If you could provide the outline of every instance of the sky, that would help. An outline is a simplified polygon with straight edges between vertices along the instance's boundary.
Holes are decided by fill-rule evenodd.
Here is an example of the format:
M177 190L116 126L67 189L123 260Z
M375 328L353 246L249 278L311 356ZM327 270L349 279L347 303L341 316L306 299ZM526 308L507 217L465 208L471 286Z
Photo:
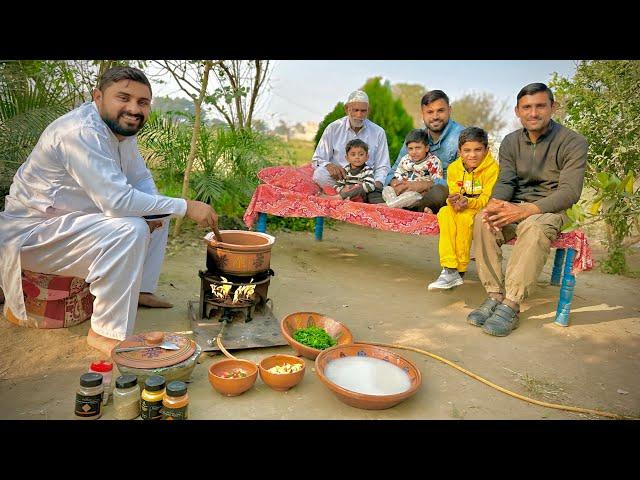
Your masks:
M273 61L269 87L258 104L257 117L266 121L273 127L282 119L288 124L309 121L319 123L325 115L331 111L337 102L344 101L350 92L360 88L371 77L380 76L394 84L399 83L421 84L428 89L441 89L454 101L469 92L490 92L500 100L506 100L509 107L505 113L506 131L513 130L515 117L511 106L515 105L516 94L524 85L534 82L549 82L553 71L570 78L575 72L575 61L571 60L401 60L278 60ZM170 81L165 85L154 86L154 95L183 96L175 84Z

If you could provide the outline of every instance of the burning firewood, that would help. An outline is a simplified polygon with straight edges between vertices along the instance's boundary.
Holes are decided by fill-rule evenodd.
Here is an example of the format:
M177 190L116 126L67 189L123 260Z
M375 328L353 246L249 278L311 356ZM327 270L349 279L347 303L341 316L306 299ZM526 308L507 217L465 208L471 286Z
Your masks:
M253 280L252 277L249 284L238 286L235 291L233 297L232 304L236 304L244 300L251 300L251 298L254 294L256 285L252 284ZM227 278L220 276L221 280L226 283L219 285L211 285L212 294L221 301L227 301L230 297L230 292L233 284L228 282Z
M234 297L232 303L235 304L239 302L244 299L249 300L253 296L255 289L255 285L251 284L249 285L243 285L237 288L234 293ZM250 280L253 281L253 279Z
M230 290L232 286L228 281L225 277L219 277L226 283L223 285L211 285L213 295L220 299L224 300L224 299L228 298Z

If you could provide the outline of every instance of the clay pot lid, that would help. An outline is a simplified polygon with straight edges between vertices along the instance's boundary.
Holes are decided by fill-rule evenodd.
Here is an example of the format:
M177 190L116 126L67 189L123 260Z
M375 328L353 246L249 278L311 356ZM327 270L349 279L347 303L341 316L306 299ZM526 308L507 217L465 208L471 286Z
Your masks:
M193 355L196 349L196 343L185 336L179 334L168 332L145 332L128 337L117 345L111 352L111 357L116 364L134 368L148 368L150 369L168 367L177 364L186 360ZM175 344L180 348L177 350L166 350L159 347L127 352L122 352L116 353L115 349L124 347L145 346L150 346L160 343L164 341L168 341Z

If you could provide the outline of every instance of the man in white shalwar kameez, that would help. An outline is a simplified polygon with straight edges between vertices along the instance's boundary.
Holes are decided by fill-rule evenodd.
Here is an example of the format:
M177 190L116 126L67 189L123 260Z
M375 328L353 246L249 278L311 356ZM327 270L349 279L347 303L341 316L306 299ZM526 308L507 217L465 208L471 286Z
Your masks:
M21 280L21 269L43 273L85 278L95 299L87 343L107 353L119 341L133 333L138 303L154 306L171 306L153 295L158 282L168 235L168 220L144 220L144 216L186 216L203 226L216 227L216 212L208 204L159 195L151 175L138 150L135 136L149 116L151 103L151 85L142 71L128 67L115 67L104 74L93 94L93 102L85 104L57 119L45 129L34 149L15 175L0 218L0 288L5 296L4 315L9 309L21 325L29 326L24 301Z

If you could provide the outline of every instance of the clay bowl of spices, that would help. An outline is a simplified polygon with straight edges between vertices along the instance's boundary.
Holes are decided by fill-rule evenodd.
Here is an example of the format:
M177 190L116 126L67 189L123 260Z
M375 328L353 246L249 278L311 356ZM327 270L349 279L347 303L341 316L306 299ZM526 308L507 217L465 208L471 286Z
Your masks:
M296 350L297 354L309 359L314 360L325 349L337 345L343 345L353 343L353 337L349 329L343 324L323 314L312 312L296 312L286 316L281 320L280 327L281 332L286 341Z
M295 356L278 354L264 358L258 365L260 376L264 383L276 391L286 391L298 384L304 376L305 372L305 361Z
M323 351L316 359L315 364L316 374L325 386L334 393L339 400L356 408L377 410L390 408L404 401L416 393L422 384L421 372L412 362L401 356L384 348L368 344L353 343L348 345L338 345Z
M236 396L241 394L250 389L254 384L258 375L258 366L251 361L233 358L227 358L211 365L208 374L209 381L214 389L223 395L228 396Z

